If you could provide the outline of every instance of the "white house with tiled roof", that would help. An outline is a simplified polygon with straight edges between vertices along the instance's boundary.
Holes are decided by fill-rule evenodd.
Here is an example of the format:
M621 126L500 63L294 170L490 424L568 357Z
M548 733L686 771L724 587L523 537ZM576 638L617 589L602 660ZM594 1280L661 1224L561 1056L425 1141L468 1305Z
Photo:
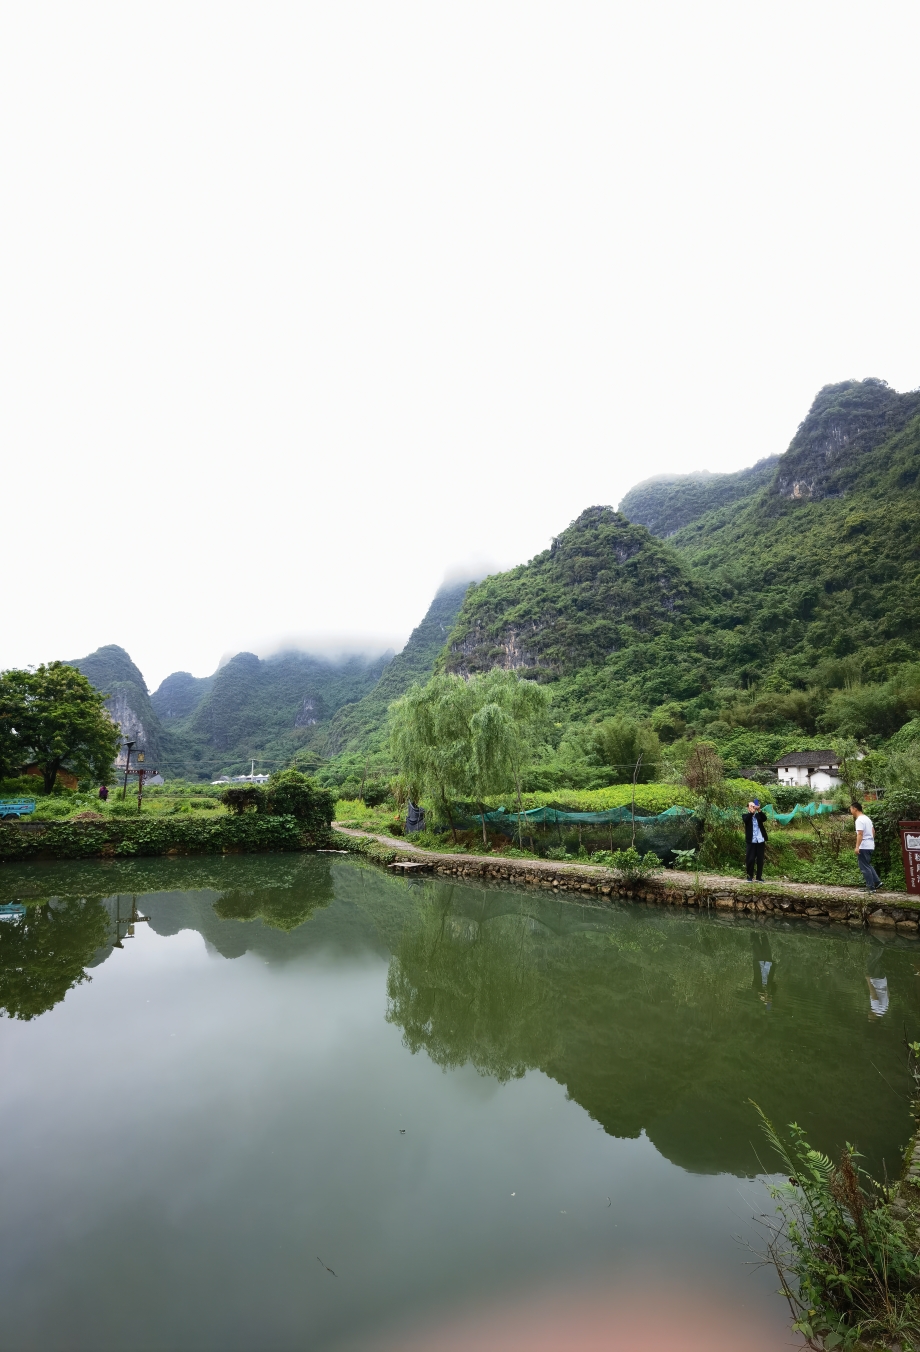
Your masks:
M839 758L832 750L822 749L818 750L788 753L774 765L779 783L809 788L821 792L838 787L842 782L839 776Z

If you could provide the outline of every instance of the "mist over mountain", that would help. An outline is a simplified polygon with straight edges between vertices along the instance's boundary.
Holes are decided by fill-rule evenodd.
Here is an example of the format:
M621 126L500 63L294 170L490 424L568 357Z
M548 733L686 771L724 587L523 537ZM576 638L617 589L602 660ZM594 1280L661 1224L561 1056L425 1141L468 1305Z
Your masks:
M73 663L108 697L107 706L125 734L148 749L148 759L169 776L207 779L247 770L253 759L263 772L294 763L310 769L340 750L361 751L370 735L380 734L389 704L418 679L427 679L454 623L469 582L465 580L443 584L422 621L399 654L348 653L332 656L286 650L263 659L250 652L236 653L207 678L182 671L171 673L150 696L143 676L124 649L110 644Z
M553 686L558 734L548 753L557 782L585 782L585 737L596 719L618 714L652 722L664 740L703 735L716 742L730 764L765 762L781 749L838 732L882 740L915 721L920 701L920 392L898 393L876 378L827 385L819 392L786 452L731 475L690 474L644 481L624 496L619 508L590 506L531 561L473 583L456 579L441 586L428 611L398 656L237 653L206 679L175 671L149 697L142 675L124 650L111 644L74 663L108 696L110 709L128 735L145 742L170 774L202 779L242 770L253 758L263 770L291 764L317 770L324 782L354 787L367 770L384 776L392 772L385 729L389 704L439 667L468 676L500 665Z

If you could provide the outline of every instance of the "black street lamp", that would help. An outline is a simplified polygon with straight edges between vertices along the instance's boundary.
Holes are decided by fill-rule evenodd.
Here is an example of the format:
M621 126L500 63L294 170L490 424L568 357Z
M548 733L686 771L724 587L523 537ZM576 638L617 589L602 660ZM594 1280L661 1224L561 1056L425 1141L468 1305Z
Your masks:
M124 782L122 799L125 800L131 753L136 744L135 740L126 740L125 744L127 753L126 756Z

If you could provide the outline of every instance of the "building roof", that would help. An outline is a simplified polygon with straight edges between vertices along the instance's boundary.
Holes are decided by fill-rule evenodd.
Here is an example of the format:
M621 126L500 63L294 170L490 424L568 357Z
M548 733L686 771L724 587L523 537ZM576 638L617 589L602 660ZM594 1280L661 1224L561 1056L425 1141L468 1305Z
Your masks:
M795 767L820 768L835 768L839 766L840 760L836 753L829 749L823 749L814 751L792 752L784 756L775 764L774 769Z

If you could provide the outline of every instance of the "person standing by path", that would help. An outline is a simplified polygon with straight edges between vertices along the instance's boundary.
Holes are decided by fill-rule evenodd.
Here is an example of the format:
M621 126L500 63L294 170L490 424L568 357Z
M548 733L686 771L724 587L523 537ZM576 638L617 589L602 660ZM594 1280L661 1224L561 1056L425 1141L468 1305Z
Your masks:
M762 881L765 847L768 838L766 830L766 818L757 799L748 803L748 812L741 815L745 830L746 850L746 869L748 881L753 881L756 867L756 881Z
M875 843L873 821L865 814L862 803L852 801L849 811L854 820L856 833L856 844L855 849L860 870L866 883L867 892L871 893L881 887L881 880L873 865Z

